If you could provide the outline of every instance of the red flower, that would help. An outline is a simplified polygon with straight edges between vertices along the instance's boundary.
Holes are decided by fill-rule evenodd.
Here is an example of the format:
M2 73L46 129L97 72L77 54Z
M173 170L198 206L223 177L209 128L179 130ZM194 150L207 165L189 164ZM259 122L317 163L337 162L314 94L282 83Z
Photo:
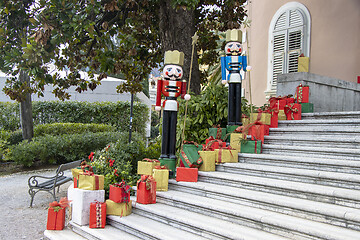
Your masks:
M115 161L116 160L111 160L110 158L109 162L109 166L112 167Z
M119 176L117 173L117 169L114 169L114 175Z
M92 161L93 161L94 156L94 152L91 152L91 153L88 157L89 160Z
M105 150L106 151L108 151L110 147L110 145L108 145Z

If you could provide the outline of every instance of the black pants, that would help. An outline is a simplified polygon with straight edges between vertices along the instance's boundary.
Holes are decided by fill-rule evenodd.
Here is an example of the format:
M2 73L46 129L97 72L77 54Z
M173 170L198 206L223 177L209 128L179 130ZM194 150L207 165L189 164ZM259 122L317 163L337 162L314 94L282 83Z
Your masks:
M165 158L176 159L175 153L176 147L176 136L177 116L177 111L163 111L163 116L162 137L161 154L160 158Z
M228 102L228 125L242 125L241 118L241 83L229 83Z

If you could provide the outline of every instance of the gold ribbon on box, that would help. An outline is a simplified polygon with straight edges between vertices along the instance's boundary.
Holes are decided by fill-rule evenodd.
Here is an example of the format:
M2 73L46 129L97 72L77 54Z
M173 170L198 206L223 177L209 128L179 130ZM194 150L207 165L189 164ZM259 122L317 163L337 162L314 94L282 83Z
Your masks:
M298 112L299 110L299 109L295 107L295 103L289 103L291 104L287 104L285 107L286 114L290 113L291 115L291 119L294 120L294 113Z

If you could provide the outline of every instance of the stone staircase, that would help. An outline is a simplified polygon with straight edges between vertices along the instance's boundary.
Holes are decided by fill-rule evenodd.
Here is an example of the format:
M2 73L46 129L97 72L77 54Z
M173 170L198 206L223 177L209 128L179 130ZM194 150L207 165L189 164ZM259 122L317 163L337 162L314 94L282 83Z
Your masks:
M133 198L133 213L129 216L120 218L113 216L108 217L108 226L104 229L92 229L71 224L73 232L67 231L77 237L68 239L262 239L328 239L355 240L360 238L360 112L341 112L337 113L310 113L302 114L303 121L279 121L279 128L270 129L270 136L266 136L262 154L239 154L239 163L229 163L218 165L215 172L199 172L199 181L196 183L169 181L169 192L157 192L157 203L152 205L136 204ZM67 239L51 237L52 232L48 231L44 234L50 239Z

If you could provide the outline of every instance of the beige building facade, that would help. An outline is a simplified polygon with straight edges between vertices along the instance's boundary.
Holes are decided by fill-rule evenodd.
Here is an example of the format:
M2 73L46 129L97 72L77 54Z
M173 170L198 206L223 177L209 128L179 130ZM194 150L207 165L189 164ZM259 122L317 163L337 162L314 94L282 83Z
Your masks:
M360 75L360 0L300 0L296 1L280 0L249 0L246 6L250 22L249 27L242 31L246 31L248 42L244 44L248 55L248 65L252 65L252 70L246 77L244 84L246 98L250 99L249 76L251 81L252 103L258 106L263 105L270 96L276 95L276 88L277 74L293 72L297 72L297 58L302 53L310 59L309 72L351 82L357 82Z

